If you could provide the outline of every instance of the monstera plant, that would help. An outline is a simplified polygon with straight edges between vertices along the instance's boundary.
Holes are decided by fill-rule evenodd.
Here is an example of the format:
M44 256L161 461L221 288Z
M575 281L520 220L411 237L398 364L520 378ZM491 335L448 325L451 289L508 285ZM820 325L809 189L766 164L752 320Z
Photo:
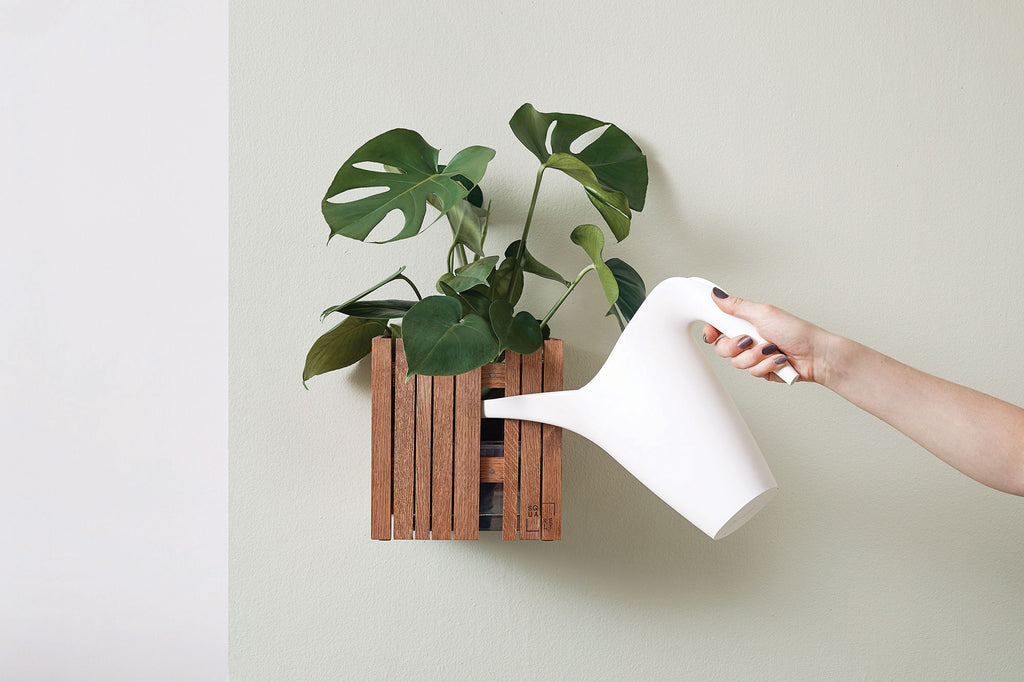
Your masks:
M614 315L622 329L645 299L645 286L640 275L620 258L604 259L605 230L590 222L566 231L587 257L584 266L571 281L540 261L527 248L542 179L547 170L556 170L577 181L617 243L629 236L632 213L644 207L648 176L646 157L632 139L616 126L582 115L538 112L531 104L523 104L509 121L513 133L540 163L522 234L498 255L488 255L485 249L491 206L485 206L480 183L495 152L487 147L470 146L455 154L447 164L438 164L439 150L430 146L418 132L399 128L380 134L357 149L339 169L322 202L322 213L333 235L368 241L385 217L397 209L404 217L403 227L387 242L414 237L445 215L453 236L435 287L437 294L426 296L403 274L405 266L344 303L325 309L321 319L336 313L346 317L314 343L306 359L302 380L350 365L371 352L371 338L383 335L402 337L410 375L456 375L494 361L506 349L525 354L534 353L548 336L550 319L589 272L595 272L610 306L605 315ZM516 309L528 275L554 280L566 289L542 316ZM416 299L378 299L369 297L387 284L399 281L406 283ZM439 212L433 222L426 222L428 204ZM574 143L591 141L576 152L570 151ZM345 194L361 193L362 197L346 201Z

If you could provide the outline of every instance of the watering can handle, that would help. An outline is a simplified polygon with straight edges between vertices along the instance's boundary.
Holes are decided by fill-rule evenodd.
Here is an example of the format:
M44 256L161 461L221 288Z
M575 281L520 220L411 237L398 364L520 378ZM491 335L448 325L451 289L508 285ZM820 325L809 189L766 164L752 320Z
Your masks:
M757 345L767 343L751 323L733 315L723 312L710 298L713 289L716 285L705 279L690 276L690 281L707 289L705 314L701 315L701 319L710 324L727 336L732 337L747 335L751 336ZM788 364L773 372L790 386L798 378L798 374L792 366Z

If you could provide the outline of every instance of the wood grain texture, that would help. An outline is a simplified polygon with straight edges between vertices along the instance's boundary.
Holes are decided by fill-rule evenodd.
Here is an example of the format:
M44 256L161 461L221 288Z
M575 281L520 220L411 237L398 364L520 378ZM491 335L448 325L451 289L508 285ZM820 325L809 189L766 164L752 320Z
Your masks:
M504 363L491 363L484 365L481 369L481 388L504 388L505 384L505 379L506 367Z
M393 489L394 531L394 539L412 539L413 535L414 492L415 410L416 393L414 380L406 381L407 364L401 339L395 344L394 383L394 485Z
M557 540L561 539L562 429L545 423L542 428L541 492L542 498L541 540ZM561 340L549 340L544 343L543 386L544 392L561 391L563 384L563 345Z
M392 394L393 390L392 375L392 339L380 337L372 340L371 368L371 539L391 540L392 490Z
M452 539L453 490L453 448L454 426L454 377L439 377L433 378L433 431L432 464L431 535L432 539Z
M519 469L519 451L520 421L507 418L504 422L503 473L503 506L502 535L504 540L514 540L518 539ZM505 396L520 395L520 355L511 351L506 351L505 356L506 375L505 384Z
M520 510L521 516L520 539L539 539L541 520L541 468L542 424L523 420L521 424L520 488L521 492ZM521 378L521 394L541 393L543 389L542 368L543 351L539 351L522 357Z
M454 475L454 540L479 539L480 453L481 403L481 373L479 369L456 376L455 381Z
M431 458L432 436L432 399L433 385L431 376L416 376L416 420L414 524L415 539L430 539L431 519Z
M480 457L480 479L481 483L504 483L504 457Z

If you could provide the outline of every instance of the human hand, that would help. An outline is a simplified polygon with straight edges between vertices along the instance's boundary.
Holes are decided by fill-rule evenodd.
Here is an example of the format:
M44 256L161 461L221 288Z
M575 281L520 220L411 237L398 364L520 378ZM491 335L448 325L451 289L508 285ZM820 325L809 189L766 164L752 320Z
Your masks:
M730 296L716 287L712 298L721 310L751 322L762 337L769 341L764 344L756 344L750 336L728 338L710 324L704 326L704 340L714 345L718 356L732 358L732 364L737 368L746 369L754 376L782 382L773 372L788 363L798 372L800 380L820 383L824 377L829 351L834 339L828 332L779 308Z

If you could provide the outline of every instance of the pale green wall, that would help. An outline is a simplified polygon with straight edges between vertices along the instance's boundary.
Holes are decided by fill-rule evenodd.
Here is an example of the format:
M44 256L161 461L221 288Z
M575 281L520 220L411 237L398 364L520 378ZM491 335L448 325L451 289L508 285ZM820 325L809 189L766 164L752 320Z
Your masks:
M743 297L767 300L932 372L1023 405L1024 155L1024 9L988 3L902 2L896 8L830 9L818 3L654 3L644 9L605 1L513 3L233 2L231 14L231 664L235 680L440 679L1019 679L1024 671L1024 510L1021 499L991 491L951 470L896 432L815 385L782 386L755 381L720 361L717 366L783 486L776 500L741 531L721 542L709 541L594 447L573 434L565 436L564 539L561 543L422 543L369 541L368 367L300 383L301 360L321 328L316 315L403 263L424 288L438 272L447 230L441 225L416 240L380 247L327 237L318 202L338 166L359 143L391 127L413 127L445 154L472 143L498 149L484 183L494 201L494 239L509 242L526 211L535 162L506 128L509 115L526 100L544 111L573 111L616 122L634 135L651 159L648 204L617 254L638 266L650 284L672 275L704 275ZM561 315L555 332L566 340L568 386L590 378L616 339L615 323L598 315L601 294L593 281ZM589 210L569 182L553 177L543 188L534 248L567 272L582 262L565 235ZM558 293L542 284L526 301L542 308Z

